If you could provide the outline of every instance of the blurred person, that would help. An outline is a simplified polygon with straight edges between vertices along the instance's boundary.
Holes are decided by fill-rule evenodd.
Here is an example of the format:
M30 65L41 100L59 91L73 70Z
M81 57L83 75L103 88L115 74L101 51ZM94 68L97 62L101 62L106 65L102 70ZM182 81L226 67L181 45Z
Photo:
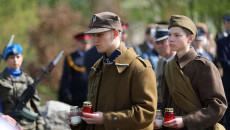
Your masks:
M13 111L16 105L20 102L19 99L22 95L25 90L30 86L28 85L32 85L34 81L33 80L30 76L22 71L21 67L23 60L23 49L21 45L16 43L7 47L4 51L3 58L6 62L7 66L4 71L0 74L0 96L2 108L2 114L3 112L2 118L6 119L13 125L15 125L15 120L11 117L9 116ZM37 130L43 130L44 128L44 121L38 110L39 105L38 101L34 99L30 99L30 100L26 105L22 111L23 114L22 114L20 118L16 120L19 124L20 129Z
M132 48L126 48L124 44L121 41L119 35L122 29L120 19L116 14L109 12L102 12L93 15L91 22L90 20L89 30L84 33L92 34L94 44L96 45L96 48L99 53L103 53L103 57L98 60L91 69L89 76L89 85L88 100L92 102L93 110L92 114L83 112L82 115L89 118L82 117L82 121L80 125L75 127L71 125L72 129L107 130L117 129L132 130L138 130L143 129L148 130L152 130L153 126L153 120L156 113L157 97L155 75L149 62L139 57Z
M158 52L160 56L160 57L156 65L155 73L156 75L156 83L157 87L158 99L157 107L159 110L162 106L162 93L163 95L162 81L165 64L172 59L175 55L175 51L171 51L170 46L169 48L168 37L168 25L166 24L160 24L162 25L157 25L156 30L155 39L154 37L155 44L157 48ZM155 121L154 124L154 129L158 129L162 128L162 127L155 125Z
M192 43L192 45L197 53L199 55L204 57L205 58L206 58L212 62L213 62L213 56L208 52L204 49L204 44L205 34L204 34L205 32L201 29L198 28L198 34Z
M224 31L220 32L216 35L216 41L217 41L228 36L230 33L230 15L226 15L226 17L225 15L223 19L224 25Z
M159 52L160 57L156 65L155 73L156 75L156 80L158 96L158 107L162 102L162 84L161 84L163 76L164 68L165 64L168 62L175 56L176 52L171 50L170 46L169 48L168 37L168 25L158 25L156 29L155 40L154 40L158 49L158 54Z
M87 98L88 86L88 77L85 66L84 61L84 56L85 52L89 50L91 46L91 36L82 32L80 32L74 36L76 48L77 48L75 52L70 53L65 59L62 77L59 92L59 99L60 101L68 104L71 105L82 107L83 103Z
M148 38L146 39L151 39L154 41L151 41L151 45L155 46L153 48L146 51L140 54L140 58L141 56L142 58L150 61L152 65L153 70L155 71L156 65L158 61L160 56L159 55L157 51L158 48L157 48L154 37L155 37L156 32L156 28L154 25L154 31L150 33L155 33L147 36L145 37L149 37L149 36L153 38ZM141 46L143 46L142 44Z
M220 62L223 69L223 74L222 79L225 92L228 102L230 102L230 43L230 35L228 35L228 36L217 41L217 46L218 44L217 50L217 54L219 62ZM230 107L228 107L225 114L223 119L223 123L227 130L229 130L230 128Z
M147 29L146 27L145 39L144 43L140 44L141 45L134 46L134 49L137 54L140 55L145 52L149 50L152 50L154 47L154 37L156 29L155 28L155 24L152 24L148 25Z
M199 56L196 52L189 44L193 41L197 34L197 30L196 26L192 20L185 16L181 15L172 15L170 19L169 30L169 44L172 51L176 51L176 55L165 65L165 69L164 76L162 84L163 88L163 106L162 111L166 108L173 108L175 115L176 115L174 119L164 122L165 129L218 129L216 128L225 129L217 122L221 119L225 112L227 107L227 102L224 91L220 75L217 69L214 64L205 58Z
M128 26L129 26L128 22L122 21L121 20L122 27L121 40L123 42L127 48L132 47L125 41L127 41L128 35Z

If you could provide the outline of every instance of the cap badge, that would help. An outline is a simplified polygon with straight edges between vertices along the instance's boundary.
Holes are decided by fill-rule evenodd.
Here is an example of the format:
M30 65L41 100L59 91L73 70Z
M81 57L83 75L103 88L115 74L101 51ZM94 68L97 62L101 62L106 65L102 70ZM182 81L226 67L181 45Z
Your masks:
M17 54L17 48L13 48L13 53L16 54Z
M95 14L90 22L90 26L88 27L93 27L96 20L96 17Z

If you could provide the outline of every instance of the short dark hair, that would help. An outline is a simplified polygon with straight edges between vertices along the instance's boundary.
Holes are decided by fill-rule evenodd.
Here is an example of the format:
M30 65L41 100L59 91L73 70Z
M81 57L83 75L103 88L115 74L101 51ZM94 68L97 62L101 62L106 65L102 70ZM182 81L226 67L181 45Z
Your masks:
M187 37L191 35L193 35L193 34L189 29L182 27L181 27L184 32L185 32Z

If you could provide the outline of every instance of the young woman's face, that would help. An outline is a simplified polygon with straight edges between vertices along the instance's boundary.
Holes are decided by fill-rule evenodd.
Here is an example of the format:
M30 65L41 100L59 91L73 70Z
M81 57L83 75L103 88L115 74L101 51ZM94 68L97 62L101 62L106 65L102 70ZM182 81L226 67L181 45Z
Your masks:
M8 67L11 69L15 70L19 70L21 66L23 59L23 55L21 54L16 54L18 55L13 55L7 56L9 57L5 60L7 64L7 68Z
M187 37L185 32L184 31L181 27L171 27L169 30L169 45L172 51L176 51L178 52L186 50L186 48L190 46L189 44L191 41L190 42L189 37Z

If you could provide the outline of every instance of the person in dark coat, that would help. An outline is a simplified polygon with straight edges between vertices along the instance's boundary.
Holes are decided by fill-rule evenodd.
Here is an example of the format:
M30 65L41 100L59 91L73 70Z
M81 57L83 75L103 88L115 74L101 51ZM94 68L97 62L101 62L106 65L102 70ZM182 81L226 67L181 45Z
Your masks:
M59 93L59 100L62 102L72 105L82 107L83 103L87 98L88 86L88 76L84 62L84 55L86 51L90 49L91 45L90 43L91 41L91 36L83 33L80 33L74 36L76 43L77 50L66 56L64 64L63 72L61 80L60 88Z
M217 54L219 62L220 62L223 69L223 74L222 79L226 96L226 97L229 103L230 100L230 35L217 41ZM224 116L223 120L224 126L225 126L227 130L230 129L230 107L228 107Z

